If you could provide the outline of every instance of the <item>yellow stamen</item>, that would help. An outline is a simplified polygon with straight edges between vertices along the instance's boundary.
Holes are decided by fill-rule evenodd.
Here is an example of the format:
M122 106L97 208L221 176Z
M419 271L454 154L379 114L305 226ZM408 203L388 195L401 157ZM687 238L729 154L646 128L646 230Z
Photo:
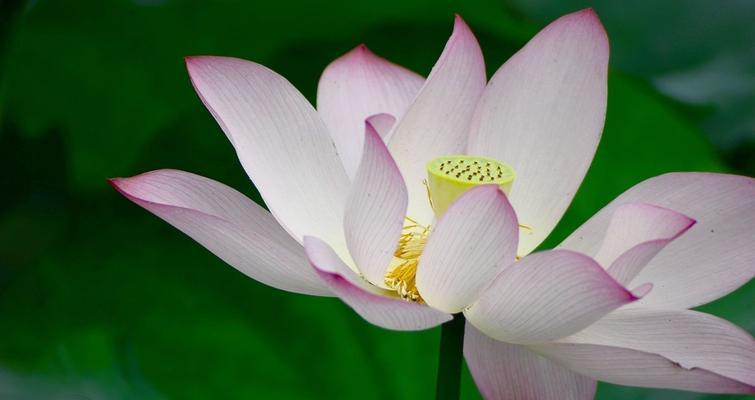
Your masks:
M439 219L447 208L457 197L470 188L485 184L495 184L508 194L515 176L513 168L507 164L485 157L452 155L436 158L427 164L428 179L422 182L426 186L429 203ZM425 226L406 216L406 223L403 229L392 261L384 278L384 282L388 288L396 291L397 295L406 300L419 303L424 302L416 286L416 273L419 262L430 232L430 226ZM531 232L533 228L520 223L521 228Z
M424 303L416 287L416 271L420 256L423 250L430 232L430 228L422 225L410 218L406 217L407 223L404 227L396 250L388 272L385 277L385 284L391 289L395 290L400 297L407 300L419 303Z
M530 235L534 233L534 229L530 226L526 224L518 223L520 224L518 224L520 228L526 230L529 235L530 233Z

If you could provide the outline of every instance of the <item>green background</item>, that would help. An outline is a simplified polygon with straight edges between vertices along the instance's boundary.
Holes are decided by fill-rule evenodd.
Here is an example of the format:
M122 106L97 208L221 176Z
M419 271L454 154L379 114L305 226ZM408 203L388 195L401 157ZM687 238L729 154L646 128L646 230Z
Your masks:
M202 54L237 56L261 62L285 76L313 101L319 75L327 63L363 41L376 53L427 75L451 31L453 11L461 14L476 33L486 56L489 74L549 20L591 4L601 16L609 34L612 52L607 124L594 164L568 213L547 243L553 245L608 201L642 179L668 171L724 171L755 175L755 102L754 3L749 1L586 2L582 1L485 1L383 0L378 2L141 0L0 1L0 310L0 399L208 399L301 398L427 399L433 396L439 329L412 334L392 332L370 326L336 299L315 298L276 291L241 275L179 232L116 194L106 183L106 177L127 176L158 168L180 168L222 181L260 201L226 139L192 90L181 57ZM751 283L729 296L702 308L755 332L755 284ZM597 396L602 399L712 399L716 396L600 384ZM466 371L463 386L464 398L480 397Z

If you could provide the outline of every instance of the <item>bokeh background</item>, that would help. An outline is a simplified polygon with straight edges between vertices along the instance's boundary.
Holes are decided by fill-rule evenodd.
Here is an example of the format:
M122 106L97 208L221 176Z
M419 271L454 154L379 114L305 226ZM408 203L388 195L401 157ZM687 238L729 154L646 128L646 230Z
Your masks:
M226 139L190 87L182 56L206 54L236 56L261 62L284 75L313 101L318 77L328 62L362 42L378 53L426 76L451 32L453 11L461 14L476 32L487 60L489 75L541 27L561 14L592 5L603 20L611 41L608 118L597 157L571 208L547 244L552 246L616 195L645 178L669 171L726 171L752 176L755 170L755 1L524 1L382 0L378 2L334 1L127 0L0 1L0 377L0 399L220 399L297 398L432 399L439 332L395 333L368 325L336 299L315 298L276 291L243 276L174 229L116 194L106 183L106 178L168 167L192 171L226 183L260 201ZM755 284L751 283L729 296L702 308L755 332ZM718 396L599 385L599 399L714 399ZM467 372L463 379L464 399L480 398Z

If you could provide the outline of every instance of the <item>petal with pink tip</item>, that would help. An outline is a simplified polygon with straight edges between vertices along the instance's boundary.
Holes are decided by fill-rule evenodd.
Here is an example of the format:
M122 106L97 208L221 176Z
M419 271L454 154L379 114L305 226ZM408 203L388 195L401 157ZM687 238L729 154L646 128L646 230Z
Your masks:
M635 246L642 243L661 239L666 240L671 240L682 234L695 223L694 219L673 210L645 203L626 203L617 207L613 214L601 246L594 258L602 265L607 267L611 265L625 252Z
M363 128L365 119L375 114L386 113L398 117L403 115L424 83L424 78L417 74L390 62L374 54L363 44L327 65L319 81L317 97L317 108L330 131L339 154L348 173L353 177L359 165L363 146Z
M467 323L464 340L464 356L475 382L483 397L487 399L530 400L592 400L596 390L597 381L571 371L521 346L497 341L483 334Z
M518 225L515 213L508 202L504 193L495 185L482 185L468 190L453 202L431 232L418 266L416 280L417 287L422 298L432 307L451 313L458 312L475 301L486 285L505 267L511 264L515 259L518 234Z
M591 255L597 254L609 226L614 211L624 203L643 202L671 209L695 219L697 223L685 233L670 243L648 263L632 281L632 286L652 281L656 289L632 306L684 309L697 306L714 300L736 289L755 276L755 247L752 239L755 235L755 179L741 176L706 173L673 173L651 178L631 188L599 212L564 241L561 246Z
M657 310L624 309L615 311L583 331L562 340L561 342L618 347L660 355L675 363L680 367L686 369L702 369L751 386L755 386L755 341L750 334L726 321L711 315L689 310Z
M315 237L305 237L304 246L311 265L333 292L345 303L367 321L377 326L387 329L405 331L411 331L422 330L434 327L452 319L450 315L435 310L423 305L409 302L393 297L389 297L387 292L371 285L357 275L347 266L343 263L330 246Z
M673 389L711 393L755 393L755 387L700 368L685 368L677 363L659 355L619 347L572 343L551 343L538 345L527 346L532 350L575 372L598 380L620 385Z
M588 9L561 17L537 34L528 44L505 63L491 79L479 103L469 138L468 153L488 156L509 163L515 169L517 176L510 193L510 200L523 224L530 226L532 230L522 231L518 253L523 256L535 249L549 234L565 212L583 179L595 153L604 124L607 89L608 42L605 31L595 13Z
M237 191L216 181L186 172L174 170L158 170L128 178L114 178L109 182L123 195L185 233L230 265L257 281L282 290L315 295L331 295L329 290L309 266L302 246L289 236L268 212Z
M641 243L631 248L619 256L607 269L608 273L622 285L630 285L634 279L649 262L674 239L670 238L668 239L661 239L653 240ZM649 284L649 282L636 282L632 284Z
M345 254L345 242L343 234L343 213L349 186L349 181L326 127L315 110L291 84L278 74L258 64L240 59L220 57L187 57L187 66L193 85L204 103L216 119L234 146L242 165L256 186L272 214L293 237L300 241L306 235L315 235L324 239Z
M602 244L595 257L596 261L603 265L616 280L625 285L630 283L633 279L649 261L667 245L685 232L695 224L695 220L673 210L644 203L626 203L616 208L613 214Z
M618 307L636 300L635 296L615 281L602 267L589 257L568 250L555 250L531 254L505 269L483 293L479 300L465 311L465 316L478 329L496 339L512 343L524 344L549 342L575 333L585 328Z
M368 281L379 287L385 287L384 279L387 268L393 257L403 227L407 204L407 191L402 177L386 146L369 121L365 127L366 131L361 163L358 170L347 201L344 224L348 248L359 269Z
M378 133L384 142L388 143L389 139L389 135L394 125L395 125L396 119L393 115L385 113L381 113L370 116L366 120Z
M409 203L408 216L425 225L431 224L433 217L424 183L426 177L426 164L433 159L445 155L463 153L466 147L469 125L476 105L485 85L486 79L483 56L473 33L458 15L455 20L454 30L443 51L421 90L407 112L398 122L391 134L389 147L405 179L409 193Z

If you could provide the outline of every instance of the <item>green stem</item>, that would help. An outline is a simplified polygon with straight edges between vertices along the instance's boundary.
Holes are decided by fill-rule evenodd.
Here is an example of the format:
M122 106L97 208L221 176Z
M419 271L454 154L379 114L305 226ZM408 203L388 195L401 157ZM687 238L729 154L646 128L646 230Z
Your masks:
M444 323L441 328L441 339L439 353L439 363L437 375L436 390L436 399L441 400L458 400L460 396L460 383L463 352L463 346L465 319L461 313L454 315L453 320Z

